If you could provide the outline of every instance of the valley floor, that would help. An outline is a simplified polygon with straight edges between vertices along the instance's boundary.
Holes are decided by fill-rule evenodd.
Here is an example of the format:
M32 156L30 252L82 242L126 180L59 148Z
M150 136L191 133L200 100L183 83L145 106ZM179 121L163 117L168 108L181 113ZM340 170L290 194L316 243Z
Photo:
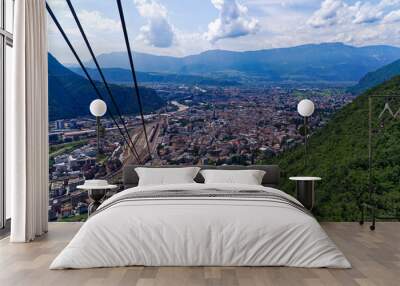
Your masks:
M6 286L11 285L15 286L20 285L39 286L50 285L58 286L67 285L134 285L141 286L166 285L170 286L189 285L225 285L229 286L240 285L246 286L277 285L357 285L361 286L380 285L399 285L400 261L400 223L395 222L377 223L377 229L373 232L369 230L368 225L361 226L356 223L322 223L323 227L350 261L354 268L348 270L334 269L310 269L279 267L133 267L102 269L50 271L48 267L51 262L78 230L82 223L50 223L48 234L32 243L26 244L10 244L8 238L0 240L0 285Z

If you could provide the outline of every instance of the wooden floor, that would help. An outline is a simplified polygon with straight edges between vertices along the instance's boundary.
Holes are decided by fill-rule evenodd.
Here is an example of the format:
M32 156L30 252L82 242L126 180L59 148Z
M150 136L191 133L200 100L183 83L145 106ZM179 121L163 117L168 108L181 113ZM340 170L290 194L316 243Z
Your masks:
M376 232L371 232L366 225L361 227L356 223L322 223L324 228L344 253L353 265L353 269L346 270L334 269L310 269L279 267L135 267L81 270L48 270L48 266L81 226L81 223L50 223L50 231L46 236L30 244L10 244L7 238L0 241L0 286L7 286L25 285L29 286L62 285L138 285L142 286L163 285L171 286L188 285L250 285L260 286L265 285L357 285L365 286L376 285L400 285L400 223L378 223Z

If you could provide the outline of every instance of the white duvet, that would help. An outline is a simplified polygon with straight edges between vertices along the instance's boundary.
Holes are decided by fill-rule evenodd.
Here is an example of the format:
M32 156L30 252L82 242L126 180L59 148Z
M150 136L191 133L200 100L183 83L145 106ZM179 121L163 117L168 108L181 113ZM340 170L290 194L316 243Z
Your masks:
M119 198L131 192L174 190L202 190L212 188L223 190L265 190L288 198L296 202L294 198L278 190L255 185L209 184L182 184L132 188L115 195L100 206L104 210L93 216L86 222L68 245L51 264L50 269L108 267L135 265L154 266L280 266L350 268L350 264L344 256L313 217L292 206L264 200L240 198L186 198L181 200L174 198L158 198L136 201L125 201L109 206Z

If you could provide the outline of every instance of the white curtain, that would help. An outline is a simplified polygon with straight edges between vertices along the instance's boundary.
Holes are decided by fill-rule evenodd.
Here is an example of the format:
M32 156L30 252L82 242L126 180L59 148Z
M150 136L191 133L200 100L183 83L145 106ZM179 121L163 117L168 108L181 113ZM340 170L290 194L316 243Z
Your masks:
M48 231L48 114L47 49L47 21L45 5L45 0L19 0L15 2L14 42L13 55L14 59L13 80L13 93L6 101L6 185L11 191L11 233L10 242L28 242Z

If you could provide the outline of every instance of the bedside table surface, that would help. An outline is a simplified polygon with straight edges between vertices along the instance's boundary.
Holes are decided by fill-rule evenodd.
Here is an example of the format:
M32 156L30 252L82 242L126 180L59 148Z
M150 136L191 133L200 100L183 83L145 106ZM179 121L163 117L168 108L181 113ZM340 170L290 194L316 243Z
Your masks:
M89 190L106 189L114 189L118 187L117 185L108 185L100 186L102 185L97 186L81 185L76 187L78 188L77 189Z
M301 176L297 177L290 177L289 179L293 181L319 181L323 179L319 177L310 177L304 176Z

